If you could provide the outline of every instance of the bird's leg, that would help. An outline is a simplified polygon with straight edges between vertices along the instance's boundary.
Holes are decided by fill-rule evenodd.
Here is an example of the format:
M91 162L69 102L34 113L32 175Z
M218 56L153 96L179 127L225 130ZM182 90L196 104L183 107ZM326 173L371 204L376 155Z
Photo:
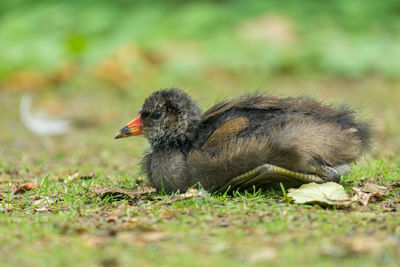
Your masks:
M218 191L223 192L239 189L244 189L252 187L253 185L273 183L287 180L286 181L296 182L300 184L303 183L311 183L309 182L323 183L327 181L316 175L297 172L293 171L277 166L269 164L264 164L250 171L238 176L234 178L227 184L220 188Z

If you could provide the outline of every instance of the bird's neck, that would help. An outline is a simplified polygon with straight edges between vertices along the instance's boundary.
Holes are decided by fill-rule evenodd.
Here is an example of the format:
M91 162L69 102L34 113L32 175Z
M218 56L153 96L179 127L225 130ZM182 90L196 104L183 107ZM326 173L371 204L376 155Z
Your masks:
M168 140L168 142L161 140L158 143L157 141L151 144L153 152L170 151L181 152L186 155L188 151L192 148L193 144L193 142L186 140L174 139L176 140Z
M198 130L199 126L197 124L193 124L183 131L171 134L167 134L156 140L152 140L151 145L153 151L163 151L168 150L172 151L181 152L186 155L194 146L198 137Z

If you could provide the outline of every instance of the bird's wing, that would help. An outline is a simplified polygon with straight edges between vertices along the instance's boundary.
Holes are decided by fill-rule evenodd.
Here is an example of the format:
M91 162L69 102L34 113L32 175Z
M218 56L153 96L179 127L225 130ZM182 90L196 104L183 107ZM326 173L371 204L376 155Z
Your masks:
M315 116L328 117L332 117L345 116L354 112L353 110L342 110L333 108L327 105L323 105L321 102L306 98L280 98L269 95L248 95L250 96L245 96L234 99L221 102L215 105L205 112L202 117L202 122L205 122L224 113L225 112L232 109L237 109L242 110L247 109L271 111L296 112L307 114L314 114Z
M225 112L229 110L234 108L239 109L270 109L271 107L275 107L282 106L282 99L273 96L267 95L249 95L234 99L221 102L215 105L205 112L202 117L202 121L204 122Z
M203 122L230 109L234 107L237 101L238 100L225 100L227 101L220 102L213 106L209 109L203 114L202 119Z
M222 144L226 143L230 140L236 138L237 134L242 130L247 127L249 122L247 118L245 117L238 117L238 118L231 119L233 118L228 118L219 126L217 130L215 130L203 145L202 148L205 149L212 149L217 147Z

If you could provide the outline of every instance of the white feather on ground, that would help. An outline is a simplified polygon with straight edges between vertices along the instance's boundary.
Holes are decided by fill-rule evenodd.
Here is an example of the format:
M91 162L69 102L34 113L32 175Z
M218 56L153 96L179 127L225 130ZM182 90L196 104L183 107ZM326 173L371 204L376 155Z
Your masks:
M28 94L24 94L21 99L20 106L20 117L24 126L32 132L41 136L50 136L61 135L67 132L70 126L70 122L66 120L54 118L47 117L44 112L40 110L34 113L31 110L32 101L32 97Z

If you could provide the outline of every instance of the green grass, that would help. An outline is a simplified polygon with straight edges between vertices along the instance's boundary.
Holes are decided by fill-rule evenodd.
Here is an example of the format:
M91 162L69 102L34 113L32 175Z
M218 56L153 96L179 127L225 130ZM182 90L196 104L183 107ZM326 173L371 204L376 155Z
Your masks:
M256 266L267 263L285 266L294 264L307 265L360 265L375 266L380 265L395 266L398 261L398 247L400 231L398 212L384 212L378 202L365 208L359 207L344 210L326 209L316 206L290 204L283 199L281 191L227 196L212 195L201 198L194 198L163 205L171 196L153 196L154 200L132 201L98 197L89 189L95 185L114 185L132 189L132 179L128 179L126 174L121 173L111 180L104 175L98 175L92 180L79 180L69 183L59 182L67 176L51 178L46 176L35 179L41 186L40 190L28 192L18 196L6 196L2 204L3 211L0 216L0 238L2 265L7 266L78 266L115 264L125 266L134 264L147 265L167 265L182 264L190 266L235 265L247 264ZM370 167L363 165L355 169L345 180L344 185L349 191L365 173L367 167L369 176L382 176L381 169L390 169L384 175L384 184L396 182L400 171L396 167L396 163L378 159ZM34 200L45 198L53 200L43 211L35 211L41 207L31 205ZM400 190L396 189L383 200L398 203L400 198ZM6 173L7 165L2 167L1 172ZM7 188L7 183L2 183L2 189Z

